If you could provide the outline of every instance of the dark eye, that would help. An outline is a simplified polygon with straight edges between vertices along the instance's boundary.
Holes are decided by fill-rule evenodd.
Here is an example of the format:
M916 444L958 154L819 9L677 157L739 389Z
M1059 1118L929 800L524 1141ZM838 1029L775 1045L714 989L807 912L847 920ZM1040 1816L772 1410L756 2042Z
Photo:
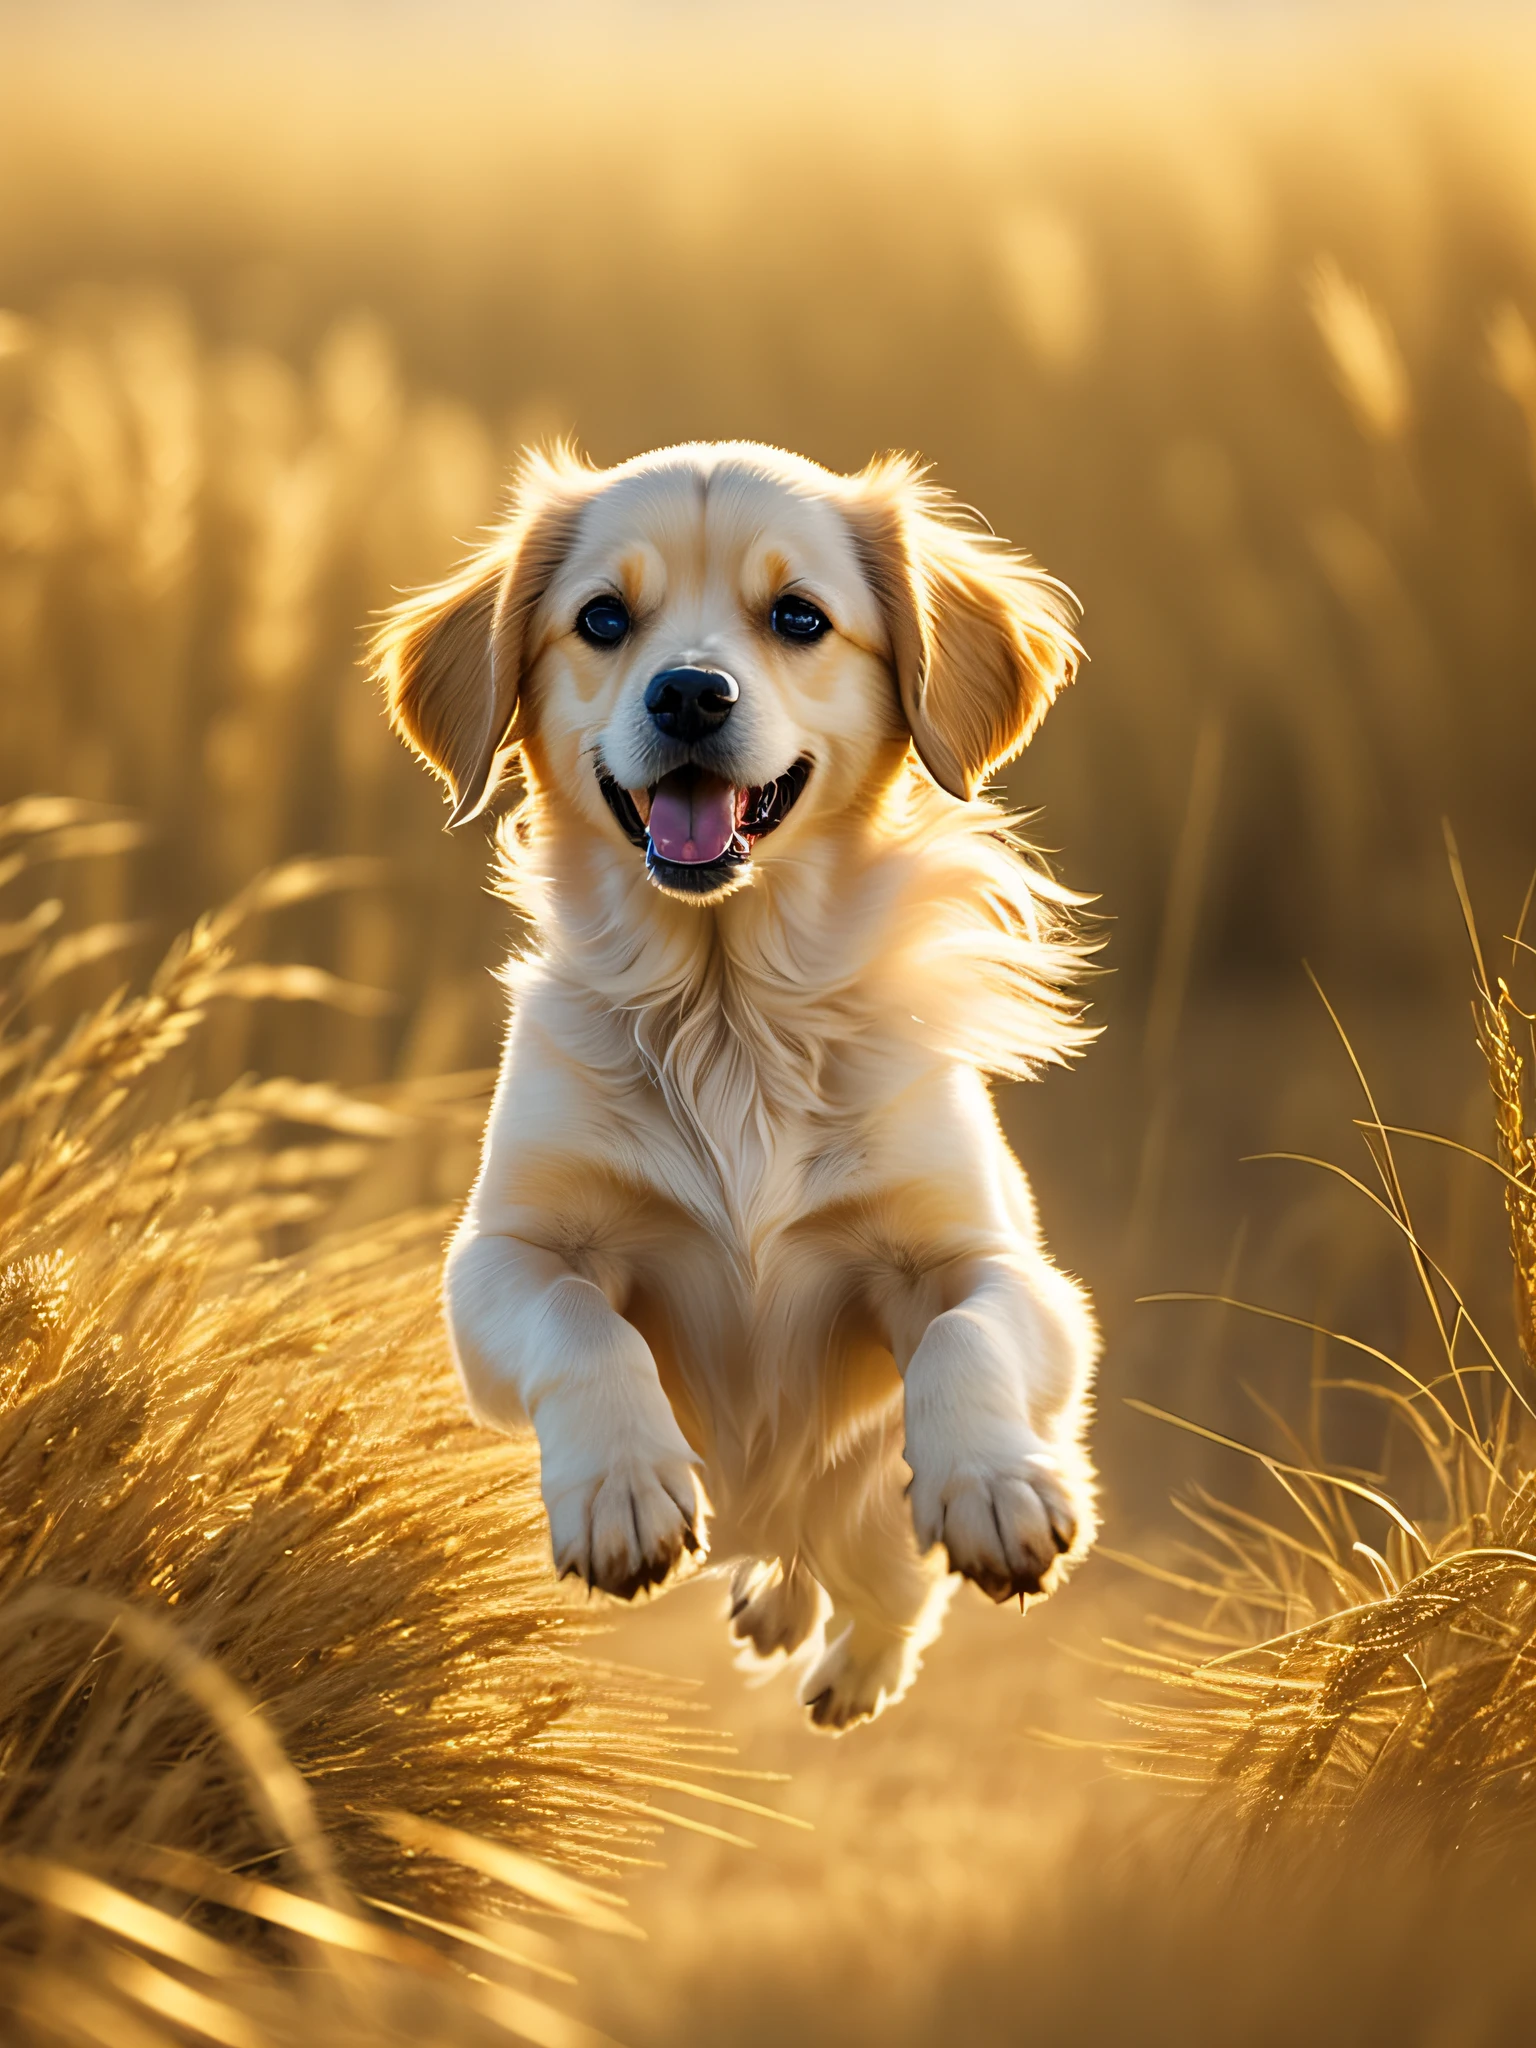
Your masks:
M577 633L591 644L603 647L614 647L626 636L630 625L630 615L622 601L612 596L602 596L591 601L582 608L575 623Z
M830 630L830 622L818 607L806 599L793 595L784 595L775 600L769 614L771 629L781 637L797 642L814 642Z

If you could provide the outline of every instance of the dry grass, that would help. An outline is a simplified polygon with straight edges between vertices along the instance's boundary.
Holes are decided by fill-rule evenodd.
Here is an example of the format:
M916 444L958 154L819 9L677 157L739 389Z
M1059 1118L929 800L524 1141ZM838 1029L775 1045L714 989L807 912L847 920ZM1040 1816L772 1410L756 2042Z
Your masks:
M624 1928L603 1889L658 1833L657 1785L709 1801L720 1744L679 1729L656 1690L573 1653L585 1627L550 1578L530 1439L500 1440L470 1426L444 1356L436 1295L444 1216L422 1213L276 1257L270 1246L298 1225L315 1233L331 1203L408 1121L400 1109L320 1085L244 1080L211 1101L178 1105L167 1077L221 1000L349 994L290 970L236 964L232 949L245 919L355 877L315 862L275 870L176 944L142 995L118 995L55 1037L32 1007L62 976L112 947L112 927L58 934L45 917L17 917L0 1013L0 1980L49 2041L312 2040L330 2010L370 2041L379 2011L440 2005L552 2041L578 2037L529 2001L530 1971L549 1974L549 1939L518 1916L553 1911ZM57 799L0 810L0 866L13 899L32 874L96 851L121 827ZM272 1966L288 1950L324 1965L300 1996ZM499 1980L471 1985L424 1940ZM61 1999L65 1975L85 1971L92 1990ZM340 1967L358 1955L379 1966L361 1980Z
M1450 1848L1533 1826L1536 1770L1536 1151L1528 1093L1533 1019L1486 966L1453 843L1450 851L1474 958L1473 1025L1491 1096L1494 1153L1387 1124L1345 1038L1367 1106L1361 1125L1376 1187L1332 1166L1394 1229L1410 1263L1441 1367L1426 1375L1375 1344L1296 1315L1229 1302L1312 1335L1314 1416L1325 1398L1351 1393L1377 1402L1389 1415L1386 1472L1367 1472L1325 1456L1316 1420L1308 1441L1270 1410L1283 1449L1248 1452L1288 1500L1285 1514L1197 1494L1179 1503L1195 1539L1178 1568L1144 1567L1202 1602L1196 1620L1164 1623L1164 1649L1133 1666L1178 1701L1132 1710L1148 1739L1128 1752L1133 1765L1228 1791L1260 1837L1333 1820L1353 1834L1411 1834ZM1500 1183L1509 1236L1512 1350L1484 1327L1426 1244L1407 1197L1397 1157L1402 1144L1428 1140L1475 1158ZM1511 946L1513 964L1526 955L1523 913ZM1433 1504L1415 1514L1407 1504L1423 1497L1427 1477Z

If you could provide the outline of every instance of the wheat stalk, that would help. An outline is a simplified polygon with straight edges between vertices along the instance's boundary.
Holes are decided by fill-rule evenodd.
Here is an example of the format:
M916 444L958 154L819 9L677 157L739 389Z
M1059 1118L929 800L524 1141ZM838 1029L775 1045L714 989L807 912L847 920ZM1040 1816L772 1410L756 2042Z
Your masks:
M1496 993L1480 983L1473 1003L1478 1046L1485 1060L1494 1110L1498 1153L1505 1171L1504 1200L1509 1222L1511 1263L1519 1336L1527 1363L1536 1371L1536 1146L1525 1124L1524 1062L1515 1042L1510 1016L1519 1013L1504 979L1498 979Z

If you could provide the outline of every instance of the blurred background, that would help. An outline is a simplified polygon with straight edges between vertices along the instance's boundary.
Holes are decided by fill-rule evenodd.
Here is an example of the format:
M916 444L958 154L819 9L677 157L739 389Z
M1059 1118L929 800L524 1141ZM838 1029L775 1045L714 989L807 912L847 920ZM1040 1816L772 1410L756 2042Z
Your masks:
M1090 665L1006 783L1065 880L1095 896L1105 946L1091 998L1105 1037L1076 1070L1004 1099L1059 1256L1093 1285L1108 1337L1100 1424L1112 1542L1155 1528L1169 1485L1221 1472L1223 1456L1126 1411L1128 1393L1248 1436L1262 1425L1243 1388L1305 1408L1306 1341L1202 1309L1135 1306L1158 1289L1229 1292L1358 1328L1411 1361L1426 1341L1390 1230L1336 1180L1242 1156L1277 1149L1358 1161L1356 1082L1305 967L1329 994L1392 1120L1483 1144L1487 1116L1467 1009L1467 954L1442 828L1452 825L1491 953L1515 927L1536 849L1536 25L1522 7L659 5L54 5L0 11L0 801L49 789L143 817L148 843L90 874L64 914L123 922L121 957L87 964L52 996L62 1012L148 962L177 927L292 852L374 856L369 879L256 938L374 992L337 1011L291 1004L220 1019L205 1085L254 1066L473 1097L498 1045L506 913L485 894L485 836L445 837L439 794L388 735L357 656L372 611L445 570L495 510L511 458L530 439L568 432L600 463L683 437L760 437L845 469L901 446L1080 593ZM1410 1172L1427 1235L1501 1332L1509 1322L1495 1194L1474 1165L1427 1154ZM924 1707L935 1798L954 1796L945 1698L1011 1683L979 1604L946 1647L957 1684ZM474 1123L416 1148L362 1203L457 1196L473 1167ZM868 1736L859 1828L918 1755L915 1705ZM696 1669L693 1595L625 1627L631 1651ZM1113 1571L1103 1564L1070 1594L1093 1637Z

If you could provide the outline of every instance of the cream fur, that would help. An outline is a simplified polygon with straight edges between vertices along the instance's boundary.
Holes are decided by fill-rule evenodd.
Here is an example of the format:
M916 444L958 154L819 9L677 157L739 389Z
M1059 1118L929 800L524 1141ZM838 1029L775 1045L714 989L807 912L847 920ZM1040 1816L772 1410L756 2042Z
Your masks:
M450 783L460 815L481 805L515 756L525 789L500 831L500 883L537 936L506 970L513 1012L478 1179L448 1258L445 1292L454 1351L473 1410L493 1427L536 1426L557 1568L621 1594L665 1578L693 1548L736 1559L734 1628L763 1654L795 1650L826 1624L801 1694L822 1726L845 1727L902 1695L960 1571L998 1598L1047 1591L1093 1535L1092 1474L1083 1444L1096 1339L1085 1294L1044 1253L1028 1183L1000 1133L985 1077L1028 1075L1086 1042L1067 988L1081 964L1068 894L1048 877L990 801L938 788L910 743L953 790L971 792L1031 731L1076 659L1065 594L1021 559L968 529L908 464L888 462L848 479L779 452L735 444L682 447L601 473L562 453L530 464L509 522L443 592L412 600L380 634L379 657L397 722ZM742 689L723 741L741 787L812 761L804 794L737 884L703 901L664 893L601 800L596 765L639 792L655 742L640 700L652 672L685 660L728 668ZM819 603L835 630L815 646L783 646L766 628L767 605L787 587ZM623 595L635 623L622 649L591 649L571 632L580 605L606 590ZM458 747L462 772L431 732L491 733ZM515 589L516 647L495 641ZM530 581L527 535L550 557ZM429 690L432 717L412 717L413 694Z

